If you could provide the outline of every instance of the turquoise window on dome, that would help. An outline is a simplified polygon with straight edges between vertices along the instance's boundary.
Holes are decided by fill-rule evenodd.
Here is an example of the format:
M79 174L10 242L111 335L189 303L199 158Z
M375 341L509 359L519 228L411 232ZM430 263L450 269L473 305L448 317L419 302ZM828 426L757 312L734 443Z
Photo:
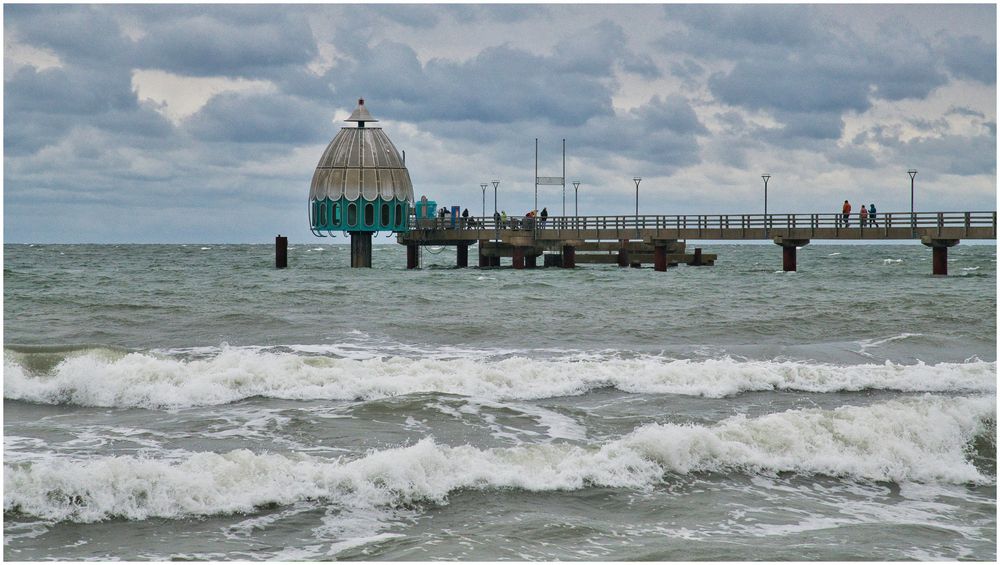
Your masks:
M350 201L343 197L334 201L327 199L312 201L310 205L310 224L315 229L335 231L369 231L374 232L383 231L404 232L408 230L408 218L409 206L408 202L395 199L384 200L379 196L373 201L360 200Z
M358 220L357 207L357 203L355 202L348 203L347 223L346 227L351 228L357 227Z

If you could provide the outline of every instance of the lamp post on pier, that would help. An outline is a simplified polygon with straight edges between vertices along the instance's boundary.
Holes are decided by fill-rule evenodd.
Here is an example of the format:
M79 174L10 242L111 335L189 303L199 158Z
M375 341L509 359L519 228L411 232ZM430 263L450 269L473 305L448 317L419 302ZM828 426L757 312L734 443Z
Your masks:
M911 179L911 237L916 237L916 220L914 210L914 179L918 171L915 169L910 169L907 171Z
M767 195L768 182L771 176L768 172L760 175L764 182L764 211L765 233L765 237L767 237L769 225L768 226Z
M489 184L485 183L481 183L482 197L482 217L485 218L485 192Z
M578 188L581 183L578 179L572 182L574 189L574 198L575 212L575 216L578 216Z
M635 182L636 190L635 219L636 225L636 237L639 238L638 215L639 191L639 185L642 179L641 177L634 177L632 180Z
M493 180L492 182L494 189L494 213L496 214L498 210L497 205L497 188L500 182L499 180Z

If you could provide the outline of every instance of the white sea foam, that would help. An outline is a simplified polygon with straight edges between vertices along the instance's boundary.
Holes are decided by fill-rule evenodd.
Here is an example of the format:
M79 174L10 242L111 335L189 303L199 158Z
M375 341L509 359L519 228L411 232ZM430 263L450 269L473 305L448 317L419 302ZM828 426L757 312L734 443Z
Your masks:
M287 399L376 399L423 392L437 392L497 400L537 399L583 394L592 389L611 387L630 393L674 394L724 397L750 391L792 390L814 392L851 391L881 389L914 392L992 392L996 390L996 362L981 362L903 365L891 363L844 366L790 361L676 360L653 356L624 359L612 356L579 360L550 360L512 357L486 362L473 358L441 359L396 357L349 359L301 355L226 347L208 359L187 360L143 353L132 353L111 358L98 352L70 356L46 374L34 374L21 364L17 355L4 355L4 398L42 403L118 407L172 408L224 404L256 396Z
M576 490L592 486L619 488L648 488L675 474L705 471L759 473L791 472L893 482L992 483L994 478L982 475L966 456L967 445L978 435L987 432L987 419L995 419L996 403L993 397L945 398L929 395L868 406L794 410L753 418L736 416L713 425L648 424L617 440L591 446L550 443L508 448L480 449L470 446L448 447L428 437L410 446L371 452L355 460L317 458L304 455L257 454L244 449L224 453L200 452L178 462L131 457L94 457L83 460L50 459L4 466L4 509L45 519L89 522L118 517L134 520L251 512L256 507L268 504L286 505L309 500L322 500L344 508L395 507L421 501L442 502L456 489L522 489L530 491Z

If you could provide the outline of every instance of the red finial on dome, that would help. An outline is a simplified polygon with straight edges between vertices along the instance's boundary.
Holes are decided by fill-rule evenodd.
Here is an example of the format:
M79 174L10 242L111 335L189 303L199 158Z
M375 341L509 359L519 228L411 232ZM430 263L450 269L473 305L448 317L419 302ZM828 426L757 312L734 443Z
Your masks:
M358 122L359 127L364 127L364 122L376 122L379 121L373 118L364 105L364 98L358 98L358 107L354 110L349 118L344 121L353 122Z

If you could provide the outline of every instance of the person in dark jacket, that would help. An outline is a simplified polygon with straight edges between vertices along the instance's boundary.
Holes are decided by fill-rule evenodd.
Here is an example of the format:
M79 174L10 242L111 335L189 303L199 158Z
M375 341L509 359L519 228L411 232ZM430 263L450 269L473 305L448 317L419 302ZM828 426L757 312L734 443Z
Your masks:
M876 220L876 208L874 204L875 203L871 203L869 207L868 219L870 223L873 227L878 227Z

